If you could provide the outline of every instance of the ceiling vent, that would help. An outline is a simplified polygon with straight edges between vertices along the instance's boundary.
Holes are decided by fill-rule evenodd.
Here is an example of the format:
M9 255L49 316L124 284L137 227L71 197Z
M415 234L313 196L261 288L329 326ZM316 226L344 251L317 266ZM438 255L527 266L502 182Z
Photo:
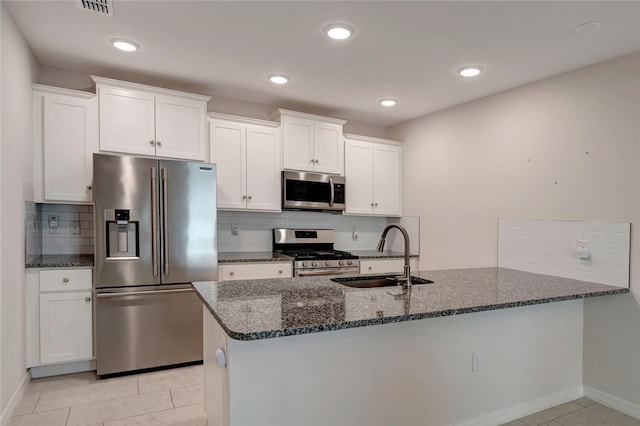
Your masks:
M95 13L112 17L114 16L113 11L113 4L112 0L76 0L76 5L78 9L94 12Z

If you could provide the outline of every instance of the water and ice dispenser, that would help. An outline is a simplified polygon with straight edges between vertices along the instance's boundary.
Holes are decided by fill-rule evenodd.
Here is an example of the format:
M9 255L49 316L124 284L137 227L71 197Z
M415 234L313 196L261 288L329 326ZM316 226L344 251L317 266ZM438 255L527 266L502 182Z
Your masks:
M138 230L140 215L139 210L111 209L105 209L106 245L106 254L107 260L114 260L137 259L139 256L139 228Z

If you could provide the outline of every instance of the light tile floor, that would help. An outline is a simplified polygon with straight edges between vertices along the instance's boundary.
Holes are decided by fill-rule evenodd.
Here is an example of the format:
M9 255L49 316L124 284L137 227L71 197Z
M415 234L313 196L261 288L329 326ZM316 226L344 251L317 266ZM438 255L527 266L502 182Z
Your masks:
M576 400L547 409L508 423L502 426L640 426L640 421L634 418L595 402L587 398L583 397Z
M33 380L28 386L25 394L8 426L143 426L207 426L204 412L203 365L186 367L127 376L98 380L94 373L84 373Z
M30 383L8 426L207 426L204 412L203 365L193 366L100 380L92 373L84 373L34 380ZM640 426L640 421L631 417L585 398L556 406L508 423L503 426Z

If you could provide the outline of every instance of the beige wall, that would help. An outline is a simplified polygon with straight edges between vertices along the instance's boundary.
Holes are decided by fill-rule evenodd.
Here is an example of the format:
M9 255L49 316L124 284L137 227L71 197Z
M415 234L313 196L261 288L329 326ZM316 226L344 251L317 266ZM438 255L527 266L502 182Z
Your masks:
M640 223L640 53L636 53L541 81L404 123L391 130L392 137L404 141L404 214L421 216L421 269L483 266L495 266L497 262L497 218L574 219ZM640 268L640 235L632 230L631 284L633 295L590 300L585 305L584 384L640 405L640 274L633 273Z
M25 358L24 263L25 258L24 235L24 200L32 198L32 177L33 173L31 163L32 144L31 103L31 84L35 79L37 68L35 59L20 32L2 3L1 30L2 50L1 79L2 107L1 112L0 182L1 218L0 224L1 246L0 270L1 352L0 356L1 386L0 409L4 412L26 374Z

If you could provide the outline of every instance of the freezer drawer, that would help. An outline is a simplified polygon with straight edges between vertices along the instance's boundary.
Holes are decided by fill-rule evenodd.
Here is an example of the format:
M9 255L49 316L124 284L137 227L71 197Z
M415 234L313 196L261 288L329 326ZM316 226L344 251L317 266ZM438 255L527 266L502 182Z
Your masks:
M96 294L96 316L97 374L103 375L203 360L202 305L190 284L159 286L111 289L98 290Z

